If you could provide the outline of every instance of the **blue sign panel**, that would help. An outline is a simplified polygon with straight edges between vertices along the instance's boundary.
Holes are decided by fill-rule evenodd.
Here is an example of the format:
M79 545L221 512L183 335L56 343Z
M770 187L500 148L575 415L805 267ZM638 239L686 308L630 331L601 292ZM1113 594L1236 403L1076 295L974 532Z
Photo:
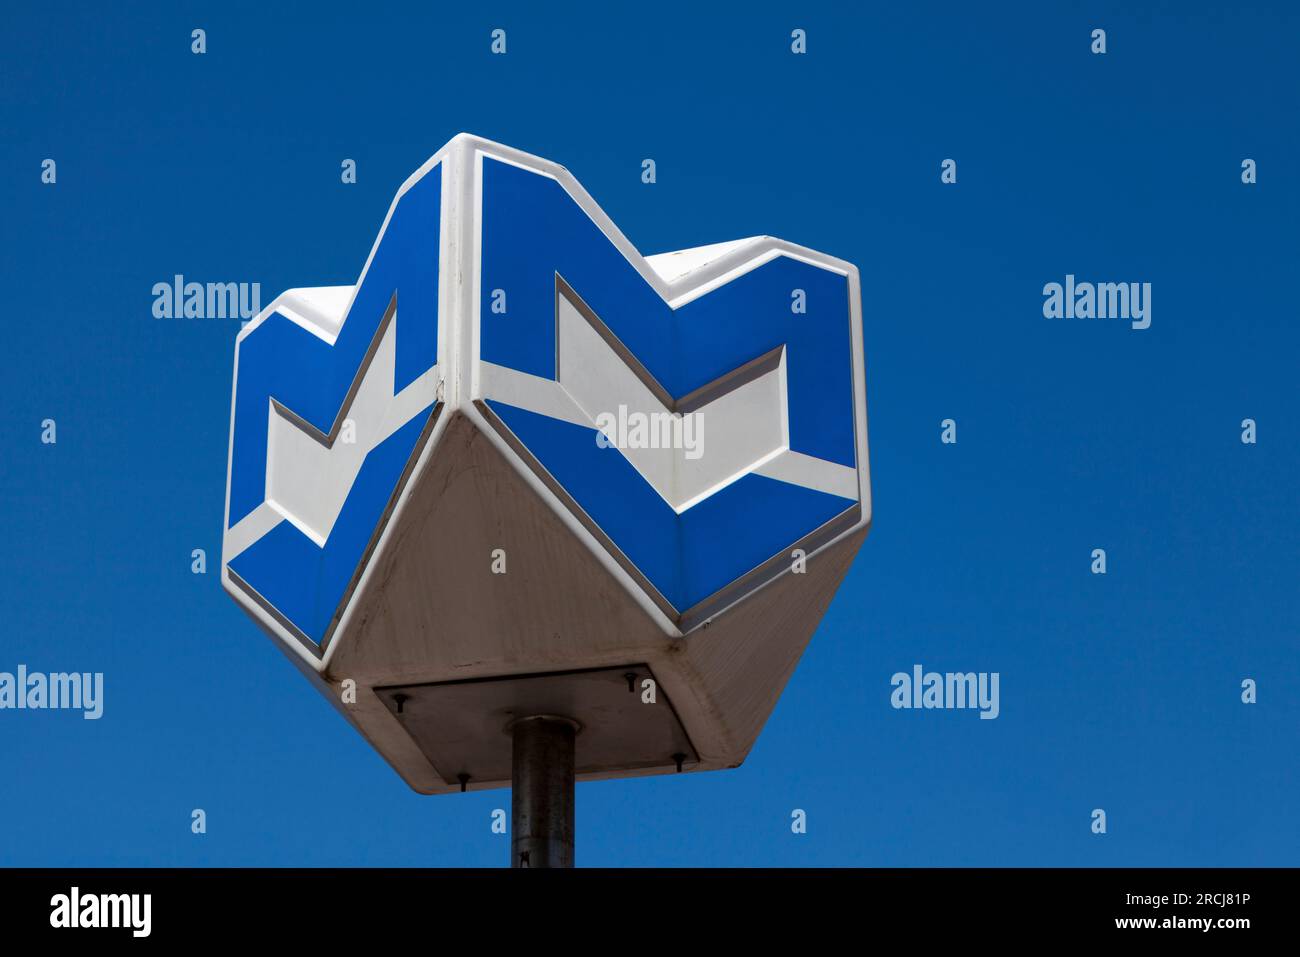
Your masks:
M716 473L715 489L680 511L629 460L626 447L596 441L597 423L579 424L490 398L486 405L677 615L695 607L775 556L786 556L802 539L847 513L857 521L858 501L854 361L849 280L843 272L789 256L776 256L674 309L555 178L487 157L482 162L482 247L480 300L488 303L495 288L508 293L506 313L480 310L480 360L549 380L557 380L557 277L603 325L606 338L620 346L592 359L634 365L675 401L704 389L773 350L785 352L785 408L754 403L750 416L787 416L789 448L805 466L818 463L848 474L848 482L797 484L729 461ZM750 427L745 417L714 421L707 406L695 412L704 424L701 460L732 438L725 430ZM611 392L606 413L624 404Z

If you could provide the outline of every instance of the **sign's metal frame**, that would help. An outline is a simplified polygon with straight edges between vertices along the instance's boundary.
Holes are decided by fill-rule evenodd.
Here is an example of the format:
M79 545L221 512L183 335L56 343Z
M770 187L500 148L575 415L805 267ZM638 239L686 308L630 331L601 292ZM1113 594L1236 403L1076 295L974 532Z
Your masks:
M439 323L436 394L441 404L409 472L421 471L452 413L466 414L514 462L530 458L490 411L477 349L481 312L481 247L482 165L485 158L500 160L555 179L668 305L675 309L782 255L844 275L848 282L854 389L858 504L793 545L811 556L872 522L867 436L860 280L857 268L845 260L768 236L644 258L564 166L463 133L444 146L401 186L357 283L364 279L399 200L427 174L442 176L442 234L453 239L440 248L439 276L468 275L469 282L439 282L438 310L448 320ZM684 636L789 569L789 561L777 555L698 605L675 616L651 586L541 468L535 465L520 470L527 483L552 505L573 533L582 540L668 637ZM351 621L350 601L320 649L302 639L267 602L257 600L255 590L229 572L233 535L226 533L223 550L222 583L260 623L318 672L329 665L333 634L347 631ZM401 495L380 524L349 595L365 585L373 558L385 549L390 529L399 523L407 496ZM276 299L240 331L237 343L252 335L266 318L314 290L290 290ZM294 312L308 331L330 341L338 333L334 323L304 309ZM238 344L232 393L231 448L227 471L226 526L229 530L229 483L234 431L233 391L238 382ZM350 296L340 319L352 308Z

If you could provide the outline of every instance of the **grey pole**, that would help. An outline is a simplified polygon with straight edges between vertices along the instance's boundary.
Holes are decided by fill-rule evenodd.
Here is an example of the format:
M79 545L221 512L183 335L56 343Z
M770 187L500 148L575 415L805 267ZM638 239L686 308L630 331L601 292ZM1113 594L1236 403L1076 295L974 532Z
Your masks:
M535 715L516 720L510 727L512 738L512 867L572 867L574 863L575 805L575 739L580 725L570 719L554 715Z

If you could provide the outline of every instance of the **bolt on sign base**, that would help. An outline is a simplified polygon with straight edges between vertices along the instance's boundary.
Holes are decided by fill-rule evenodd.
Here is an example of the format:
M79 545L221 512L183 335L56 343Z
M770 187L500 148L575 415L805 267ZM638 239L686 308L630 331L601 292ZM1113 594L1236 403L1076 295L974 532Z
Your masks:
M509 786L512 779L512 732L522 722L534 716L553 715L578 727L573 771L579 779L594 779L625 774L675 771L680 758L684 768L697 764L696 752L667 695L658 689L652 670L642 664L605 669L376 688L376 693L450 788L463 782L471 789ZM656 691L649 700L647 680Z

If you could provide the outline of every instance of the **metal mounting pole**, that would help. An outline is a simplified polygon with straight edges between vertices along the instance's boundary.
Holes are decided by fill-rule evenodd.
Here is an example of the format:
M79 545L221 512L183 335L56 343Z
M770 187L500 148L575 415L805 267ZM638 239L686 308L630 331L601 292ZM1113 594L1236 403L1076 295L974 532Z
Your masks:
M572 867L574 863L575 823L575 738L580 726L569 718L553 715L536 715L518 719L509 727L512 738L512 867Z

